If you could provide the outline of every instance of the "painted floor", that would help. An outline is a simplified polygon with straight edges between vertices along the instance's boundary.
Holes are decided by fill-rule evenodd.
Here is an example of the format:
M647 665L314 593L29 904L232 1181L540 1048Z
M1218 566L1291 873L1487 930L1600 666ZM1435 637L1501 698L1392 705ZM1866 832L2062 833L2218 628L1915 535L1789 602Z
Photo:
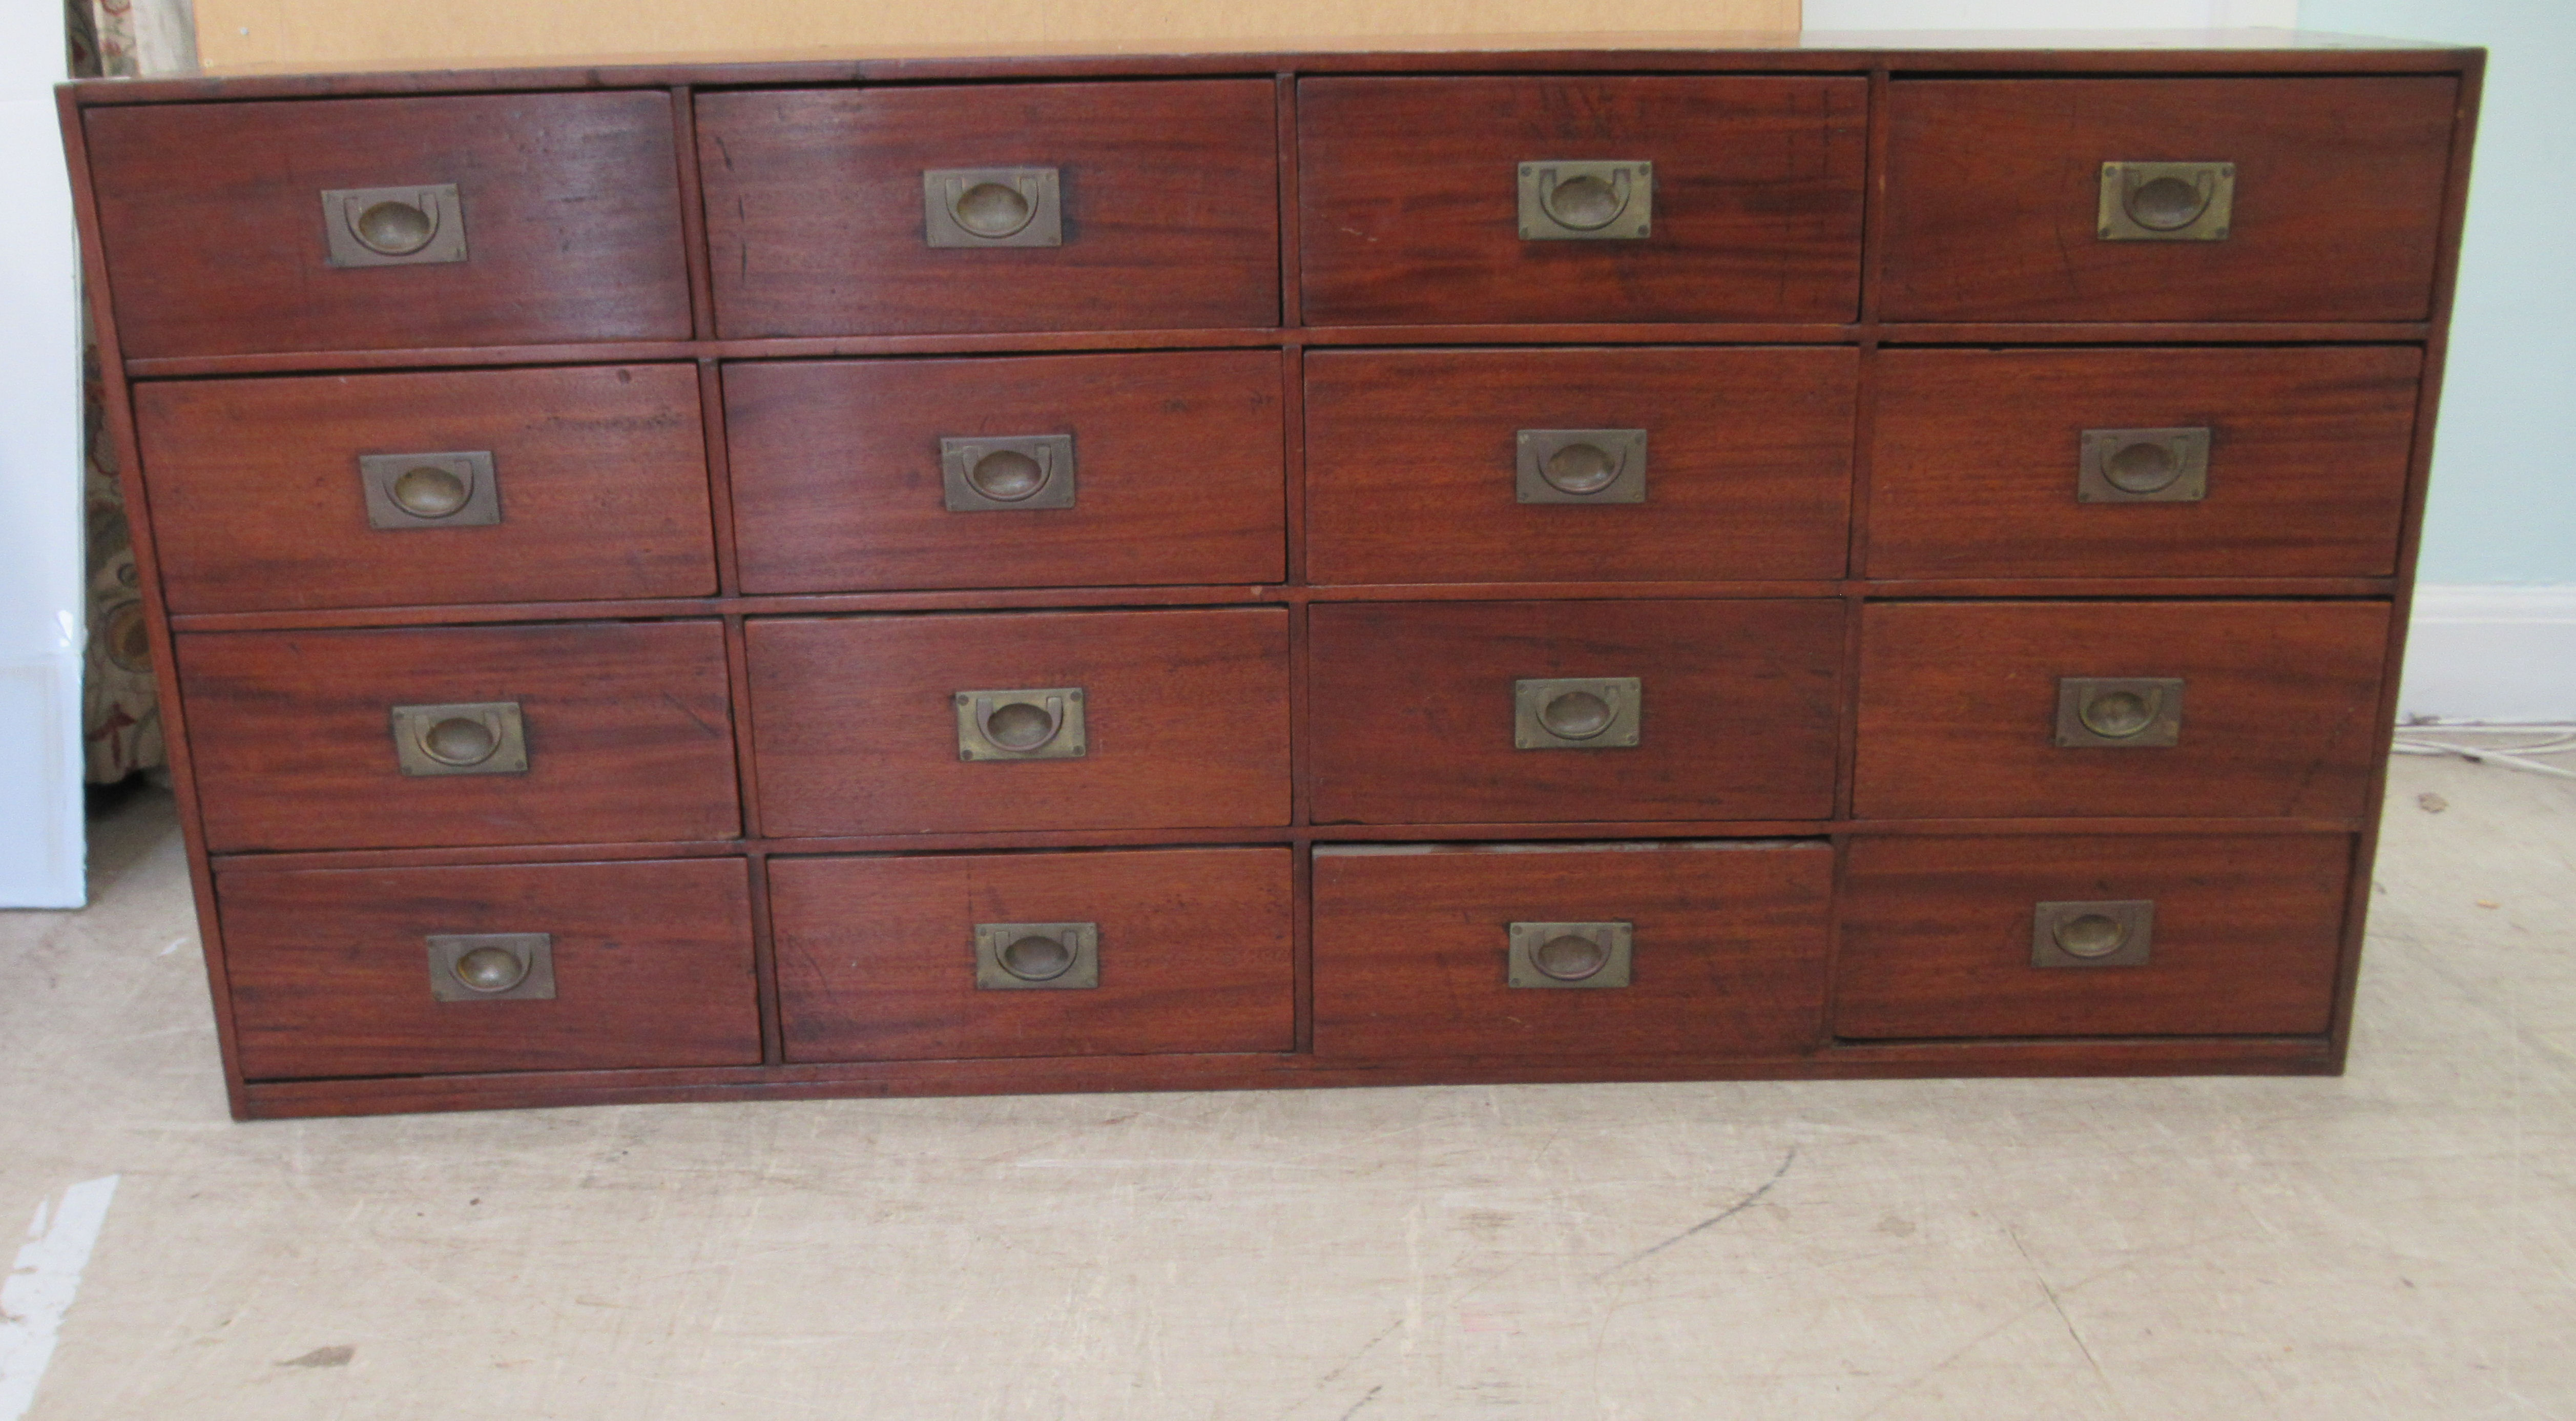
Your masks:
M2398 762L2350 1074L2342 1078L1511 1087L639 1107L237 1126L226 1119L179 847L165 800L147 796L99 827L96 906L79 914L0 913L0 1207L37 1221L0 1301L0 1419L202 1418L1038 1421L1412 1421L1416 1418L2191 1418L2576 1418L2576 782L2413 758Z

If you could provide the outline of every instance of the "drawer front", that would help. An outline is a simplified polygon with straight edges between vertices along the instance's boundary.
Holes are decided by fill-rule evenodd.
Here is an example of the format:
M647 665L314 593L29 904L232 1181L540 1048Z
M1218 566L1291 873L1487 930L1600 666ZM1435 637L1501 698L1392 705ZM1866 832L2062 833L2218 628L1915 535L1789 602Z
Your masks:
M1845 613L1839 601L1780 600L1319 604L1310 609L1312 796L1317 822L1476 823L1826 818L1832 808ZM1545 733L1543 718L1577 734L1572 747ZM1635 680L1634 688L1580 684ZM1524 690L1523 682L1576 682Z
M1871 576L2388 576L2395 568L2422 361L2414 348L2321 347L2253 350L1884 351L1878 356L1867 557Z
M1319 847L1314 857L1314 1050L1320 1058L1772 1057L1804 1054L1817 1044L1823 1019L1833 852L1820 844L1636 843L1612 845ZM1547 957L1551 931L1579 935L1571 956ZM1531 969L1533 946L1540 962L1563 972L1597 968L1593 977L1564 980ZM1600 927L1624 926L1624 940L1602 941ZM1527 945L1514 949L1515 923Z
M758 1065L761 1053L746 864L737 858L699 860L218 874L215 886L243 1076L253 1080L430 1073Z
M208 849L226 851L665 841L733 837L740 827L722 632L714 621L556 626L182 635L177 657ZM449 709L396 721L395 707L503 707L510 713ZM420 749L425 738L449 757L443 763Z
M1864 611L1854 812L1863 817L2254 816L2342 818L2362 813L2376 741L2389 612L2386 602L1934 603L1872 605ZM2069 686L2079 680L2182 682L2178 699L2157 685Z
M1317 352L1306 357L1308 565L1314 581L1351 583L1833 578L1844 574L1858 359L1851 349L1579 349L1572 350ZM1558 430L1584 434L1569 445Z
M1271 326L1279 322L1277 137L1274 83L1264 79L1142 83L1007 84L704 94L696 102L718 324L725 337L932 332ZM932 231L951 227L944 174L976 173L956 195L976 194L996 172L1053 174L1052 185L996 184L1032 223L991 244L932 246ZM1036 244L1052 221L1057 242Z
M156 525L164 594L175 613L712 595L716 582L697 377L690 366L635 366L142 383L134 390L138 433Z
M1903 320L2422 320L2429 314L2458 86L2450 77L2204 78L1900 81L1891 86L1884 318ZM2105 164L2229 165L2227 180L2159 169L2106 179ZM2201 195L2227 203L2224 227Z
M1278 582L1284 575L1285 504L1280 354L1252 351L982 359L735 364L724 372L731 475L746 591L782 593L872 589ZM1070 440L1033 451L1031 439Z
M1834 1030L1847 1039L2325 1033L2329 1030L2353 842L2341 835L2235 836L2085 835L2077 836L1858 838L1848 845L1835 988Z
M1867 84L1859 78L1652 78L1430 77L1305 79L1298 84L1303 305L1309 323L1711 321L1716 320L1847 321L1856 315L1859 286ZM1591 230L1608 235L1645 216L1643 235L1561 239L1522 236L1522 166L1533 169L1529 181L1590 182L1621 215ZM1650 165L1651 184L1552 168L1574 162ZM1570 202L1555 209L1588 224L1591 217Z
M764 830L777 835L1284 825L1289 811L1288 616L1282 608L1044 613L754 620L746 629ZM968 722L989 731L1002 714L1001 742L1028 745L1027 726L1054 733L1019 758L984 754L967 760Z
M84 115L122 353L139 357L641 339L686 339L691 333L670 100L661 92L391 98L98 108ZM364 231L391 255L353 243Z
M1291 857L1286 849L1194 849L926 857L777 859L770 869L783 1031L790 1062L1221 1052L1286 1052L1295 1047ZM1014 942L1064 943L1073 924L1092 930L1066 952L1008 972Z

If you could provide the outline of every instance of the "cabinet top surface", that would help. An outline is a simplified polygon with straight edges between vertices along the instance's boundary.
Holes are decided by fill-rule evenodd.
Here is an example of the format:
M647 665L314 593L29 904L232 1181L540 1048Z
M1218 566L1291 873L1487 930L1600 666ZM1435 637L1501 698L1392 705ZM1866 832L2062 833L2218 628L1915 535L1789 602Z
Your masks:
M1315 36L1070 48L965 46L533 59L522 66L480 60L452 67L323 72L275 65L227 68L149 79L89 79L61 86L82 106L220 99L651 87L670 85L753 86L1026 78L1275 74L1506 72L1543 71L1857 73L1880 68L1912 73L2339 73L2456 72L2476 66L2484 50L2440 43L2280 29L2189 29L2100 31L1605 32L1478 36Z

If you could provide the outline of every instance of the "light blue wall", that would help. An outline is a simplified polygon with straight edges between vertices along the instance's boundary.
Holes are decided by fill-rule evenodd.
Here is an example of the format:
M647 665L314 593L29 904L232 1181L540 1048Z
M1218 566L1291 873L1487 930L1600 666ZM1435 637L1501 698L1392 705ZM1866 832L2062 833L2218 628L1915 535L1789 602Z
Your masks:
M2299 0L2300 27L2333 32L2471 43L2490 49L2444 397L2419 576L2424 583L2576 583L2576 327L2576 4L2566 0Z

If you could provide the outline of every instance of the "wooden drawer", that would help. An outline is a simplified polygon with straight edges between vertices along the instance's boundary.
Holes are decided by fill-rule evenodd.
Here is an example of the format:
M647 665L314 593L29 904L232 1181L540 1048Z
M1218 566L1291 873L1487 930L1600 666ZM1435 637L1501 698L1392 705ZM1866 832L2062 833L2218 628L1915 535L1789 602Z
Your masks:
M790 1062L1218 1052L1283 1052L1293 1049L1295 997L1289 850L1266 848L771 860L770 875L783 1031ZM992 944L1073 923L1093 928L1059 975L1034 984L996 969ZM979 986L979 976L1019 987Z
M2453 77L2161 78L2142 79L1900 80L1891 86L1883 318L1902 320L2152 321L2159 320L2421 320L2428 316L2459 87ZM2105 163L2232 163L2232 210L2221 240L2107 240L2099 236Z
M219 103L90 109L84 118L119 337L126 357L685 338L692 334L669 97L658 91ZM371 199L324 208L323 195L401 186L453 187L457 213L415 191L406 204L423 217L438 208L432 243L395 264L335 265L330 229L375 209ZM419 260L447 255L462 222L462 260Z
M1313 352L1306 357L1308 568L1314 582L1362 583L1834 578L1844 574L1858 358L1850 348L1783 349L1571 348L1546 350ZM1573 449L1550 431L1643 432L1642 449L1600 438ZM1591 460L1548 481L1549 453Z
M700 622L182 635L176 647L207 844L210 852L724 839L740 832L723 637L718 623ZM515 704L524 746L524 772L406 774L392 712L393 707ZM495 753L475 769L503 771L510 762L507 725L485 725Z
M1266 79L1171 82L1006 84L708 93L696 99L718 325L725 337L927 332L1272 326L1279 321L1278 144L1274 83ZM1036 224L1060 217L1060 245L929 246L926 172L1052 169L1059 188L1028 211Z
M1527 1059L1626 1056L1767 1057L1805 1054L1818 1042L1822 1026L1834 854L1815 843L1640 843L1476 846L1323 846L1314 855L1314 1049L1319 1058ZM1513 924L1626 925L1627 986L1514 987L1510 980L1553 981L1514 959ZM1620 964L1614 943L1597 981L1614 982Z
M747 625L751 701L764 830L779 835L1281 825L1289 818L1288 618L1284 608L759 619ZM960 720L976 715L970 692L1082 691L1076 706L1058 706L1059 734L1042 747L1053 759L964 759Z
M1285 494L1279 353L1242 351L976 359L732 364L724 373L731 474L745 590L758 593L869 589L1278 582L1285 574ZM1008 463L1038 486L1027 492L961 449L950 472L947 442L1032 436L1069 437L1070 469L1050 449L986 448L980 458Z
M137 431L156 524L163 591L174 613L707 595L717 590L696 371L688 366L554 368L146 383L135 388ZM369 456L483 454L482 469L444 457L422 463L448 503L391 500L408 468L362 464Z
M2180 602L1880 603L1864 611L1854 811L1862 817L2255 816L2346 818L2362 814L2376 745L2389 610L2384 602ZM2117 746L2059 744L2065 678L2182 679L2179 732L2164 746L2150 729Z
M1525 77L1307 78L1298 84L1303 305L1310 324L1439 322L1850 321L1859 290L1867 82L1853 77ZM1520 229L1519 166L1566 160L1651 163L1651 216L1642 238L1525 240Z
M1832 810L1844 627L1842 603L1822 600L1323 603L1310 609L1312 792L1316 822L1472 823L1826 818ZM1638 679L1634 721L1614 723L1592 740L1605 748L1522 749L1518 682L1573 678ZM1632 724L1638 743L1617 744Z
M1872 576L2387 576L2395 570L2422 356L2404 346L2229 350L1886 350L1877 357L1867 565ZM2202 430L2197 455L2187 433L2177 445L2158 432ZM2088 431L2097 435L2096 474L2086 477ZM2187 497L2198 459L2201 496Z
M695 860L218 874L216 887L241 1073L254 1080L427 1073L756 1065L762 1060L746 866L740 859ZM458 988L450 963L491 945L432 943L433 936L543 933L543 947L514 953L528 976L493 997ZM482 982L506 983L507 970Z
M1857 838L1847 846L1833 1029L1842 1038L1916 1038L2324 1033L2329 1030L2353 842L2341 835L2195 836L2099 835ZM2082 957L2061 948L2061 938L2099 956Z

